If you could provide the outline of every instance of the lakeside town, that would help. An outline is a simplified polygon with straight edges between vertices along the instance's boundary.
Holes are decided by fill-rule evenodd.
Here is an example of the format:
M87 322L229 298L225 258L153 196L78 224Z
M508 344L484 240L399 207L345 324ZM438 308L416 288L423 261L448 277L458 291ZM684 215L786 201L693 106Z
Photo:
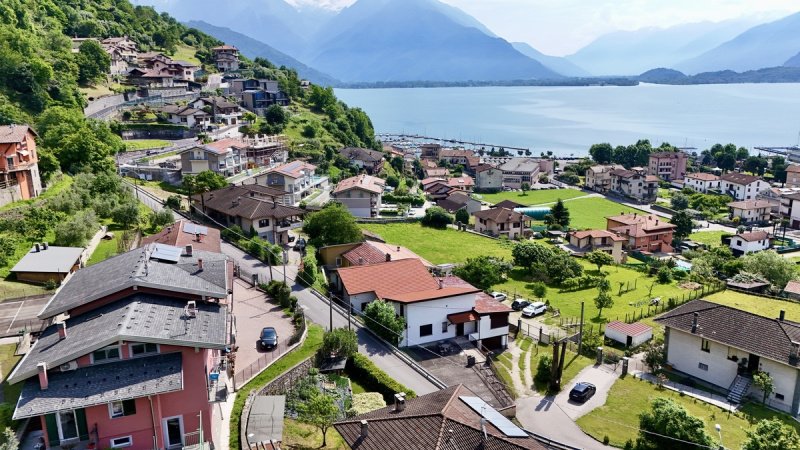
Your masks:
M592 145L586 158L560 158L547 151L486 146L469 149L432 142L375 141L373 146L335 145L330 136L370 134L329 120L337 106L331 91L296 77L269 77L276 68L247 60L231 45L211 46L208 63L174 59L161 51L139 51L139 43L124 35L102 39L72 38L72 53L101 49L106 92L90 91L84 116L105 125L124 145L110 171L77 169L45 171L54 155L42 150L59 130L59 120L0 125L0 276L4 426L22 449L171 448L279 449L284 448L386 449L399 448L676 448L679 441L709 448L764 448L758 440L783 435L794 449L800 404L800 274L800 166L782 157L723 143L704 149L652 146L646 139L626 146ZM680 435L669 435L671 415L684 415ZM357 123L359 118L349 109L340 116Z

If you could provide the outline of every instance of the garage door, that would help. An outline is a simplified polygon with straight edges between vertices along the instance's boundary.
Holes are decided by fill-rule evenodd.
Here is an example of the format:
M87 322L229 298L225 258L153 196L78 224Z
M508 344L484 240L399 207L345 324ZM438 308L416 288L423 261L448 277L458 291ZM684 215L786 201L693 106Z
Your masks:
M502 346L502 336L494 336L496 337L486 338L482 340L482 345L491 350L500 349Z

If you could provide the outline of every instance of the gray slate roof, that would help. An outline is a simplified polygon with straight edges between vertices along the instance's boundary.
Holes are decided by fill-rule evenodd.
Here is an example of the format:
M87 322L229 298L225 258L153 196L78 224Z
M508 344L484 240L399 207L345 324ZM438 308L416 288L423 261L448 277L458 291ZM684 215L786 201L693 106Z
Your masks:
M189 256L182 251L180 259L177 263L163 262L150 257L155 246L145 246L111 258L89 267L79 270L62 286L45 306L38 316L43 319L54 316L108 295L136 286L141 287L149 287L216 298L226 298L229 289L227 271L226 256L220 253L196 250ZM199 270L198 259L203 259L203 271Z
M67 337L60 341L56 325L49 326L9 376L9 382L14 383L36 375L38 362L46 362L48 368L53 368L104 347L120 341L133 342L146 342L205 348L224 348L226 344L226 307L215 303L198 302L198 312L195 318L186 318L183 311L188 301L149 294L137 294L96 309L66 321Z
M67 372L48 372L48 390L41 391L37 377L30 379L24 385L13 416L15 420L52 413L59 410L80 408L117 401L180 390L182 389L182 353L168 353L85 367Z
M37 252L34 246L11 270L11 272L63 273L69 273L71 269L78 261L84 249L79 247L64 247L48 246L47 251L42 248Z

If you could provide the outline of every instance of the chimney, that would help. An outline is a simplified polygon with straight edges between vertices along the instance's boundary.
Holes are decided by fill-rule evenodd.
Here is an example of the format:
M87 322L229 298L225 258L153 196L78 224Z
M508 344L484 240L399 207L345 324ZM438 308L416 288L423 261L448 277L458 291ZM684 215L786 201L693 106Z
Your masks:
M43 248L43 250L47 250L48 248L48 244L47 242L43 242L42 244Z
M486 419L483 417L481 417L480 422L481 429L483 436L483 440L484 442L489 439L488 438L488 437L486 429Z
M363 257L359 257L358 260L358 265L362 265L364 264L364 260Z
M392 258L390 253L386 253L385 258L386 262L390 262L392 259Z
M201 234L199 233L195 233L195 237L197 242L201 242Z
M399 252L400 252L401 247L398 245L396 249L398 253Z
M65 322L61 322L57 324L58 330L59 340L64 340L67 336L67 327Z
M405 407L405 395L404 391L399 393L394 394L395 402L395 410L396 412L400 412L404 411Z
M368 436L368 430L369 426L367 420L361 420L360 425L361 423L361 430L360 437L362 440L367 438Z
M203 260L204 259L200 258L198 260L198 267L199 271L202 271L203 269Z
M190 244L189 244L185 246L185 252L186 256L192 256L193 254L193 246Z
M697 332L698 323L699 313L695 312L693 315L693 319L691 331L693 334Z
M442 289L443 287L443 279L439 278L438 281L439 289Z
M40 252L40 245L41 244L37 243L35 245L35 252Z
M781 310L779 314L779 319L780 321L784 321L785 319L785 310Z
M40 385L40 389L44 391L48 389L48 383L47 366L46 362L39 362L37 365L39 383Z

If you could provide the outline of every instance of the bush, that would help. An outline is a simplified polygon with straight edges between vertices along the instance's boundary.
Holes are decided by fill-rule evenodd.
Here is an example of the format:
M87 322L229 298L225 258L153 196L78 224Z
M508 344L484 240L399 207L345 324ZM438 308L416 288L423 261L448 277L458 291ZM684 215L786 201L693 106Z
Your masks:
M165 202L164 205L169 208L173 210L178 210L182 209L181 206L182 204L181 197L177 195L170 195Z
M347 362L346 371L355 379L367 390L377 392L381 394L387 403L393 403L395 394L401 392L405 393L407 399L417 397L414 391L396 381L378 367L365 355L356 352Z
M435 206L426 210L425 215L421 220L421 223L426 226L437 228L445 228L454 222L454 217L441 207Z
M221 231L221 236L226 240L234 242L238 241L241 237L245 235L242 229L237 225L233 225L227 228L226 228Z
M537 369L534 379L536 382L545 384L550 382L551 373L552 367L552 357L548 355L545 355L540 358L538 362Z
M316 282L317 270L316 258L313 254L309 253L302 260L302 264L296 278L297 283L307 287L312 285Z
M667 284L672 281L673 273L672 269L668 267L664 266L659 269L657 273L658 282L662 284Z
M332 331L326 332L323 338L323 344L320 353L323 358L327 358L331 356L350 358L358 351L358 343L355 331L345 328L337 328Z
M287 284L281 281L273 280L267 284L265 289L263 283L261 286L273 300L277 301L282 308L289 308L291 305L291 290Z
M460 223L465 225L469 223L470 216L466 209L463 208L456 211L455 216L455 220Z

